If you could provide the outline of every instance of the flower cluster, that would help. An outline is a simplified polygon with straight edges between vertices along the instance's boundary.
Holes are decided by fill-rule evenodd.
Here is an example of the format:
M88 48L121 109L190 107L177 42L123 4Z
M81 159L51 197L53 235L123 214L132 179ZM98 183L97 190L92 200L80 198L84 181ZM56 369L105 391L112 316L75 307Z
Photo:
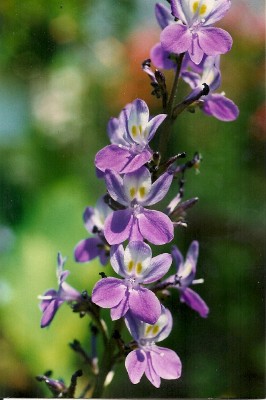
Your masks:
M174 238L174 230L186 225L185 212L196 203L197 197L181 202L184 194L184 176L187 170L193 167L198 170L201 157L197 151L192 159L180 165L179 159L186 157L185 153L175 154L168 158L166 148L170 136L172 125L182 111L199 106L204 113L225 121L234 120L238 115L238 107L223 94L213 93L221 85L220 56L230 50L232 43L231 36L223 30L212 25L223 17L230 7L230 0L170 0L171 10L159 3L155 8L156 17L162 29L161 41L151 49L151 60L143 62L143 69L150 77L154 95L162 101L162 114L151 117L146 101L137 99L126 105L117 118L110 118L107 128L110 144L99 150L95 157L96 175L105 181L107 193L100 198L95 207L87 207L83 215L85 226L90 236L77 244L74 250L75 262L86 263L98 257L101 265L105 266L109 261L116 276L108 276L101 272L102 277L95 285L90 296L86 291L81 294L64 281L70 272L63 270L65 259L58 255L58 290L49 290L41 297L42 327L49 325L62 302L72 302L73 311L91 315L97 329L102 333L106 352L104 356L109 362L109 374L114 367L115 360L124 356L126 369L132 383L137 385L144 374L155 387L159 387L162 379L178 379L181 374L181 362L175 351L155 345L168 336L172 329L173 319L170 311L161 304L161 299L171 295L171 289L178 290L181 302L186 304L204 318L208 317L209 309L205 302L190 286L203 282L203 279L195 279L199 248L196 239L191 243L185 260L175 244L170 253L163 253L153 257L150 244L158 246L170 243ZM121 326L110 337L100 316L100 308L110 309L111 321L123 321L134 341L126 344L121 338ZM175 70L175 78L169 97L165 76L160 70L152 71L151 62L158 68ZM181 102L177 103L177 82L180 77L191 87L191 91ZM108 375L101 379L101 370L92 363L97 374L94 395L98 397L101 385L108 380ZM168 196L171 187L175 194L164 211L153 208ZM156 135L160 138L158 148L153 148L151 141ZM117 341L119 357L114 355L113 341ZM93 338L94 348L96 335L94 330ZM173 272L169 272L172 265Z

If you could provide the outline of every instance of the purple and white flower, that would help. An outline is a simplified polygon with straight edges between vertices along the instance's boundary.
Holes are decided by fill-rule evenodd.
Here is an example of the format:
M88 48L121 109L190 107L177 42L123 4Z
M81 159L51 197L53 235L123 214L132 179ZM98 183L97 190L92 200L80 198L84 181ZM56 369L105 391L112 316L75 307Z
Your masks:
M125 209L115 211L107 217L104 227L104 233L107 240L110 245L118 244L123 242L128 239L137 241L145 239L154 244L160 245L170 242L173 238L173 224L168 216L161 212L156 210L151 210L143 207L152 205L163 199L170 187L173 177L173 173L169 170L163 174L152 184L151 179L151 172L144 166L134 172L126 174L122 178L117 172L107 169L105 178L108 192L113 199L125 207Z
M125 320L128 328L131 334L138 344L138 349L131 351L126 358L125 365L130 379L133 384L139 383L144 373L150 382L156 387L160 387L161 382L161 378L166 379L178 379L181 375L182 366L179 357L174 351L167 348L157 346L155 343L164 340L170 333L172 329L172 317L170 311L162 306L161 314L156 324L151 325L135 319L133 315L129 312L127 314Z
M88 232L95 236L80 241L76 246L74 252L74 256L76 261L82 263L87 262L92 260L98 256L102 265L106 265L109 259L110 247L105 239L103 231L104 223L108 215L109 215L113 212L104 200L104 197L101 197L97 202L95 208L91 207L87 207L84 212L83 217L86 228Z
M213 116L222 121L231 121L236 119L239 114L239 110L233 101L225 97L224 93L212 93L221 85L220 60L220 56L207 56L202 65L202 73L191 71L182 71L182 77L186 83L190 85L193 90L187 98L186 101L198 94L202 89L205 82L209 87L209 94L201 98L199 103L201 108L205 114Z
M122 245L112 247L110 260L113 268L123 279L113 278L114 277L103 278L97 282L92 292L92 301L99 306L103 308L111 308L111 320L116 320L124 316L130 310L134 317L151 324L155 323L159 318L161 311L161 305L155 294L150 290L142 286L142 284L148 284L156 281L162 278L169 269L172 262L172 258L170 254L165 253L152 258L151 248L143 242L133 241L128 244L125 250Z
M118 118L111 118L108 124L108 133L111 144L103 148L96 154L95 161L96 168L104 173L106 169L111 169L120 173L128 173L136 170L142 166L152 158L152 151L149 146L149 143L154 136L157 129L166 117L166 114L160 114L149 120L149 110L147 105L142 99L136 99L125 107L120 114Z
M68 270L63 270L66 259L62 257L61 253L58 253L57 262L57 273L58 283L59 287L58 290L50 289L44 293L44 295L37 297L42 300L40 306L43 313L41 321L41 327L43 328L49 325L52 321L56 313L59 308L64 302L68 302L77 301L81 300L81 294L75 289L71 286L65 282L66 279L70 273Z
M169 284L169 287L177 288L180 294L180 298L181 302L185 302L188 306L199 313L201 317L206 318L209 312L209 308L201 297L194 291L188 287L192 284L203 283L203 279L195 280L197 259L198 259L199 245L197 241L193 241L190 246L188 250L187 255L185 261L181 253L176 246L173 246L172 251L172 256L177 270L175 274L169 277L160 284L163 286Z
M178 54L188 52L190 57L195 64L200 64L204 54L214 56L228 52L232 46L232 39L229 33L220 28L211 26L221 19L227 12L231 5L231 0L171 0L171 6L172 14L179 20L174 24L169 25L161 32L161 41L163 49L168 52Z

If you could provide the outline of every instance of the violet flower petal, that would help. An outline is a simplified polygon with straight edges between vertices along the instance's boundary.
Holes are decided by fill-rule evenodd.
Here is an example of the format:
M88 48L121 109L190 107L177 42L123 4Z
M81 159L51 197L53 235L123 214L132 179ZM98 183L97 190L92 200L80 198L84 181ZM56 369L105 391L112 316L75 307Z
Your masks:
M185 82L190 85L191 88L194 89L198 87L200 85L201 79L200 75L198 73L191 71L185 71L183 72L182 73L182 77Z
M124 190L123 185L123 180L119 173L114 170L110 170L108 168L105 172L105 180L108 192L113 199L123 205L128 206L129 199L127 197Z
M104 249L100 249L99 256L99 258L101 265L105 266L108 263L109 259L109 254L106 254L106 251Z
M159 126L160 126L167 116L167 114L160 114L158 115L157 115L150 120L146 126L146 128L144 132L144 135L148 143L149 142L150 142L154 136Z
M120 279L109 277L111 278L103 278L97 282L93 289L92 294L92 301L96 304L103 308L111 308L117 306L125 296L127 288Z
M125 272L129 278L132 274L142 279L146 272L150 268L152 253L150 246L142 241L130 241L124 252L124 260Z
M81 300L81 294L77 290L67 283L65 282L63 282L59 289L58 293L58 297L60 300L67 301L76 301Z
M147 365L145 370L145 374L149 381L157 388L159 388L161 383L161 381L160 376L155 372L150 353L152 352L148 352L146 353L147 361Z
M43 313L49 305L52 300L52 299L49 300L45 299L40 302L40 308ZM56 297L57 295L57 291L55 289L51 289L47 291L46 291L43 296L47 296Z
M216 0L216 2L215 6L211 12L206 16L206 20L205 25L211 25L223 18L223 17L231 6L231 0Z
M138 220L138 219L134 217L133 220L132 227L129 238L128 237L129 241L143 241L143 237L139 229Z
M144 149L138 154L133 154L128 158L127 162L124 166L120 173L126 174L135 171L140 168L150 160L152 156L152 153L149 147L148 147Z
M121 123L120 117L118 118L110 118L108 122L107 129L108 134L110 141L112 144L121 145L127 147L129 146L128 139L127 137L125 140L125 124ZM121 117L123 114L123 110L120 115Z
M175 17L179 19L185 23L187 23L188 22L182 8L182 5L180 0L171 0L171 9L172 13Z
M143 278L144 278L142 282L145 284L148 284L156 281L162 278L168 271L172 263L172 259L171 255L167 253L164 253L152 258L149 268L145 270L143 274Z
M137 291L133 289L130 293L129 300L129 306L131 311L134 316L142 321L146 322L150 324L154 324L158 319L161 313L161 305L158 299L154 293L148 289L140 287Z
M206 101L204 101L202 109L207 115L210 115L215 117L218 119L226 122L235 120L238 116L239 114L239 110L238 108L233 101L221 94L210 94L212 95L208 95L208 97Z
M152 184L149 192L142 202L138 202L141 204L150 206L151 205L155 204L164 198L168 191L171 185L173 178L173 174L168 171L163 174Z
M142 166L142 167L135 171L131 173L124 175L123 182L123 187L125 196L128 200L128 204L129 203L136 198L138 202L140 204L144 203L146 205L145 201L147 194L150 190L151 186L151 175L149 171L146 167Z
M128 296L124 297L123 297L119 304L111 309L110 315L112 320L116 320L121 318L126 314L129 309L129 307Z
M94 226L97 226L98 228L99 220L95 214L95 208L91 207L86 207L83 214L83 219L86 228L89 233L93 233L93 230Z
M199 244L197 241L193 241L190 245L190 246L187 253L185 261L181 264L179 264L179 269L178 267L177 273L179 276L181 280L181 286L184 287L189 286L192 282L195 276L196 272L196 267L198 258L199 250Z
M181 265L182 266L184 262L184 259L182 254L177 247L178 246L172 246L172 250L171 251L174 263L175 263L177 274Z
M127 148L121 147L115 144L111 144L106 146L98 152L97 153L95 157L95 164L98 169L104 172L106 169L110 169L120 172L118 171L122 170L127 162L131 155L130 151Z
M111 264L113 268L116 273L124 278L126 277L126 272L124 266L124 249L122 244L118 245L116 245L112 246L111 250L110 259Z
M56 299L52 300L51 299L50 303L43 313L43 315L41 321L41 328L43 328L49 325L52 321L58 309L63 303L65 301L61 300Z
M162 347L156 346L156 351L150 351L150 355L152 364L155 372L159 376L164 379L176 379L181 376L182 366L180 359L176 353L173 350Z
M190 48L188 50L189 55L192 61L196 64L200 64L203 58L204 54L204 52L200 45L199 41L199 37L198 35L196 36L192 36L192 39Z
M134 316L130 310L126 313L125 318L125 323L130 333L134 340L139 341L142 330L144 323L145 322L141 321Z
M58 280L58 284L60 285L65 281L68 276L69 276L70 272L69 270L62 270L59 275Z
M229 33L224 30L220 28L214 27L207 27L202 29L198 32L198 36L199 44L201 48L205 54L214 56L216 55L223 54L227 52L231 49L232 45L232 38Z
M174 22L174 19L169 8L166 7L162 4L158 3L155 6L155 15L158 22L161 28L163 29L171 23Z
M157 325L159 329L155 336L153 332L153 338L154 342L158 342L163 340L168 337L172 329L173 321L172 315L170 311L166 308L163 306L161 306L162 310L161 314L158 320L155 325L156 327Z
M96 238L90 238L82 240L76 245L76 246L74 250L74 255L75 261L82 263L87 262L92 260L98 256L100 252L99 245L102 245L102 241L100 239Z
M128 132L131 138L135 143L142 144L146 143L147 145L147 141L144 137L143 139L143 134L148 123L149 119L149 109L147 105L144 100L138 99L137 99L132 102L132 106L130 112L128 120Z
M168 26L161 32L160 39L163 49L168 52L178 54L186 52L190 48L192 41L192 34L187 26L179 24L173 24Z
M129 238L131 231L133 223L133 216L131 210L125 209L127 210L119 210L114 212L106 219L104 227L104 234L106 239L110 245L119 244L123 242Z
M151 153L147 150L142 153L138 154L133 153L129 149L119 146L115 144L112 144L105 147L98 152L95 157L95 164L98 169L104 172L107 168L118 172L125 173L129 170L131 171L140 167L140 163L142 165L146 163L151 157Z
M130 352L127 356L125 362L125 366L127 370L129 377L130 381L134 384L135 384L139 383L142 376L146 368L147 363L146 354L142 349L138 349Z
M201 317L205 318L208 316L209 310L208 306L207 305L203 299L195 292L191 289L190 288L186 288L185 290L181 292L180 300L185 303L191 308L199 313Z
M161 43L157 43L151 48L150 53L150 57L153 64L156 68L169 70L167 69L175 69L177 64L169 58L170 54L169 52L164 50L161 45Z
M173 224L168 216L161 212L156 210L149 210L145 209L142 213L138 215L138 222L140 231L144 238L150 242L159 245L164 244L169 242L173 239L174 235L174 231Z

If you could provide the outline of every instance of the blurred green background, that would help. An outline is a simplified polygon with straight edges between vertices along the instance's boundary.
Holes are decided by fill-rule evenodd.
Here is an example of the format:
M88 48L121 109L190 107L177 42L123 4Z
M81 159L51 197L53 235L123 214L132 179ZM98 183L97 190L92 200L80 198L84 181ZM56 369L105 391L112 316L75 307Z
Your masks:
M49 328L41 330L39 326L41 315L36 296L57 285L55 273L57 251L68 257L66 268L72 270L68 282L80 290L91 290L103 268L96 263L81 265L73 263L73 248L79 240L88 236L81 220L84 208L95 203L104 190L104 184L95 177L93 162L95 153L107 143L106 125L110 116L117 116L124 105L138 97L147 101L153 114L160 112L160 102L150 96L149 80L139 66L149 56L149 48L158 41L160 31L155 21L153 0L25 0L0 0L0 327L0 395L6 397L50 397L49 391L34 378L49 369L53 370L55 378L63 377L68 382L75 369L87 369L67 345L75 338L89 348L89 320L81 319L64 305ZM265 316L264 307L265 233L265 116L264 79L265 69L264 46L265 31L262 1L247 2L235 0L231 10L221 23L234 37L234 46L230 53L222 57L223 90L241 109L237 122L225 123L204 115L199 111L195 114L183 113L177 121L171 148L174 153L186 151L190 159L196 150L204 156L199 175L190 170L186 176L185 199L197 195L201 200L188 214L188 228L176 231L175 243L184 254L193 238L200 241L200 254L197 276L206 280L196 288L210 307L209 319L204 320L180 302L176 293L165 303L174 313L174 328L171 335L162 345L172 347L179 355L183 364L183 376L177 381L163 381L160 389L155 389L144 377L140 385L130 385L124 366L119 366L114 380L105 393L107 397L218 397L261 398L265 396ZM189 88L182 86L183 94L187 93Z

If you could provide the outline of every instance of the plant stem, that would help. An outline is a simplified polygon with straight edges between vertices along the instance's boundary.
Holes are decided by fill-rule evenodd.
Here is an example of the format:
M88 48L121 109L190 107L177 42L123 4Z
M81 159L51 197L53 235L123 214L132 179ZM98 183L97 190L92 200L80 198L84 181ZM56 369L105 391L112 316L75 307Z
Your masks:
M168 103L166 109L166 111L169 117L173 116L172 115L172 112L174 105L176 99L178 86L179 78L181 70L183 60L185 53L181 53L177 58L176 60L177 64L174 80L171 92Z
M94 388L92 398L101 398L103 394L104 389L104 385L108 374L113 368L115 362L114 357L114 353L117 347L117 343L114 337L115 332L121 332L124 322L122 318L115 322L112 335L108 341L103 344L105 344L101 362L99 366L99 373L96 379L95 387Z
M185 53L181 53L177 58L177 64L175 76L170 96L166 107L164 111L167 113L167 116L160 128L160 132L159 151L163 160L166 154L167 150L167 146L170 138L171 130L172 125L175 119L173 116L173 112L177 95L178 85L183 59Z

